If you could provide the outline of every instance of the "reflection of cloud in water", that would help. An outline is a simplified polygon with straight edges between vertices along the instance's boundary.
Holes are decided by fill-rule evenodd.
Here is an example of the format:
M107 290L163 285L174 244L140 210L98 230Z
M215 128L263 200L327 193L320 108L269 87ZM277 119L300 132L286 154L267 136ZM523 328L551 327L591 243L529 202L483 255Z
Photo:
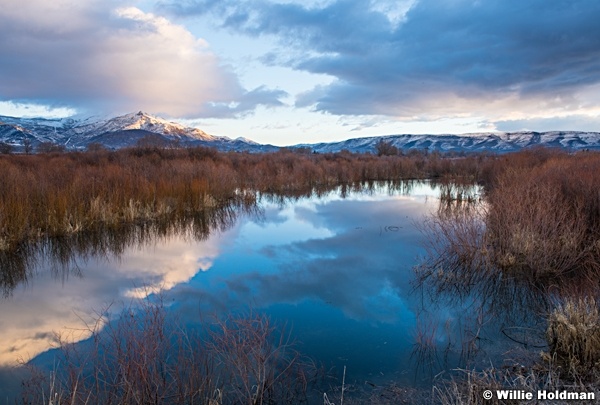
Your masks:
M421 234L415 227L414 221L419 219L436 204L427 205L420 199L381 196L378 202L360 200L333 200L326 203L306 203L295 206L286 223L271 228L287 229L286 235L269 235L266 239L272 242L266 245L260 240L253 241L259 255L276 264L276 270L243 268L217 283L208 282L191 290L182 285L173 291L178 300L193 300L201 296L201 302L209 307L221 309L250 304L259 307L266 307L279 303L297 304L307 300L315 300L340 309L350 318L392 323L408 317L414 318L407 308L406 298L412 288L409 284L415 259L422 251L420 246ZM383 227L392 225L398 227L398 232L382 232ZM293 231L295 227L303 230L294 236ZM312 237L308 237L307 226L312 230ZM249 228L246 224L242 233ZM268 223L262 227L270 228Z
M27 285L22 285L15 289L11 297L1 302L2 310L0 314L0 364L14 364L18 358L28 359L47 349L54 344L54 332L62 332L73 333L72 339L83 339L88 335L82 330L83 322L90 322L98 316L94 311L99 311L112 302L131 299L159 289L169 290L178 284L187 282L200 271L208 270L219 253L222 242L232 231L221 234L216 234L205 241L197 242L175 238L146 247L139 250L131 249L125 252L118 261L90 260L86 263L81 264L81 277L70 275L62 283L54 277L48 269L40 269Z
M394 322L400 314L406 311L405 304L382 272L369 273L368 263L360 258L348 256L335 259L312 260L308 265L290 269L274 274L251 273L234 278L226 283L231 294L241 296L252 294L257 305L266 306L276 303L297 303L307 299L317 299L329 305L339 308L349 317L361 320L369 319L385 322Z
M259 226L264 226L268 224L280 224L285 223L288 219L285 214L285 213L282 209L275 206L269 206L262 210L260 217L254 219L254 223Z
M175 238L138 250L129 249L117 264L93 260L80 266L82 277L69 276L62 286L48 271L40 271L28 285L17 288L11 298L3 301L0 316L0 364L13 363L18 356L31 357L52 345L52 332L81 327L83 320L88 321L95 317L93 310L99 310L108 303L145 295L149 291L160 289L170 290L169 296L197 318L199 302L214 311L227 310L250 304L260 308L279 303L296 304L310 300L338 308L349 318L392 323L413 316L407 308L406 298L409 291L408 279L412 276L411 267L420 251L419 243L420 235L412 223L432 208L419 199L394 196L351 195L349 199L330 196L324 200L305 199L282 208L267 204L264 217L259 221L245 220L226 232L214 235L202 243ZM398 226L398 232L381 232L387 226ZM223 249L224 244L228 245L227 254L214 261Z
M214 243L217 238L212 238L210 243L202 243L201 250L196 250L186 241L171 242L157 246L150 252L143 250L133 252L124 259L118 269L119 273L127 276L134 275L133 285L137 286L126 291L125 296L144 298L149 292L153 292L169 290L178 284L187 282L199 271L208 271L212 265L213 259L219 255L219 245Z

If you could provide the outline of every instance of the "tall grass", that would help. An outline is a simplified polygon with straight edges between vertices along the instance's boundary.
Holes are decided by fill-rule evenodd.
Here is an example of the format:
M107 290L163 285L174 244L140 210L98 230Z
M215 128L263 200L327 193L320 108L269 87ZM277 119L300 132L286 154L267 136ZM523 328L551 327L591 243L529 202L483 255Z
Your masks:
M445 159L418 154L407 156L378 156L346 153L330 154L302 154L285 151L267 154L221 153L205 148L173 149L146 147L111 152L99 150L86 152L50 153L35 155L0 155L0 250L12 248L20 242L70 234L101 227L113 227L123 223L151 221L168 216L181 216L220 206L232 201L253 200L257 192L279 195L306 195L312 192L329 190L342 184L435 177L470 176L479 170L477 158Z

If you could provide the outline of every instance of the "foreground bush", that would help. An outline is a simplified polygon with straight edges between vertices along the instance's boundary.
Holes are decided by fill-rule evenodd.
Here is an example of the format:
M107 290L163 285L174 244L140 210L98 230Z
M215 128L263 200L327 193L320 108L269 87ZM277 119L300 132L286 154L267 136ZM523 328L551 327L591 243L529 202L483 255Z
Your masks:
M485 189L485 200L477 205L465 204L443 209L429 221L428 228L432 249L433 267L460 273L461 277L470 278L493 274L529 280L534 283L546 284L568 279L597 279L600 274L600 193L600 153L580 153L574 154L542 152L529 152L503 157L501 162L494 162L493 175L489 174Z

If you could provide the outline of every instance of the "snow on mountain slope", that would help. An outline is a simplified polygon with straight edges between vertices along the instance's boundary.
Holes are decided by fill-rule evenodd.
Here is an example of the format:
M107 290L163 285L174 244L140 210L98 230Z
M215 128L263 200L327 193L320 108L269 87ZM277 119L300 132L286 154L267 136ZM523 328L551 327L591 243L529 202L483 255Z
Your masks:
M560 131L550 132L480 133L460 135L392 135L377 137L358 138L332 143L306 144L296 145L298 147L307 147L318 153L337 152L345 149L354 152L375 152L377 142L382 141L389 143L403 150L415 149L446 152L450 151L459 152L508 152L536 146L557 147L573 150L588 149L600 149L600 133L594 132Z
M29 135L27 130L22 127L17 125L0 122L0 139L5 143L13 145L19 145L19 141L25 138Z
M241 136L235 139L210 135L199 129L175 123L141 112L110 118L89 117L84 119L68 118L57 119L0 117L0 141L20 148L26 138L34 147L41 142L52 142L63 145L70 149L84 149L91 143L99 143L111 149L137 145L140 141L160 143L178 142L181 146L206 146L225 151L245 151L260 152L275 151L280 148L270 145L262 145ZM480 133L460 135L393 135L350 139L339 142L295 145L290 148L304 147L319 153L337 152L345 149L354 152L375 152L377 142L383 141L388 142L402 150L416 149L434 151L475 152L490 152L503 153L536 146L561 147L569 150L600 149L600 133L594 132L560 131L546 132Z
M132 113L106 120L102 120L84 125L77 126L72 129L75 133L89 138L103 134L119 131L134 130L141 130L177 138L187 138L191 140L214 141L221 138L206 133L200 129L188 127L140 112L136 113Z
M187 127L141 112L110 118L99 118L93 117L82 119L65 118L61 119L28 118L6 117L0 116L0 141L10 143L16 146L22 146L25 138L29 139L34 145L43 142L51 142L64 145L70 149L84 149L91 143L99 143L111 148L118 148L136 145L142 138L147 137L163 142L177 141L185 145L197 145L212 146L224 150L254 150L262 148L258 143L242 138L233 140L226 137L213 136L197 128ZM275 148L268 145L267 149Z

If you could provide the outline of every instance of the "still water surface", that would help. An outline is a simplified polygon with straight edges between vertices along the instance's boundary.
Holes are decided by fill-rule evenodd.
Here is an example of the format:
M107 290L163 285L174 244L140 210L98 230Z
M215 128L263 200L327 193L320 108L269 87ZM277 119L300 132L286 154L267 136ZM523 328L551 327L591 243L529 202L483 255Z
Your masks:
M439 205L439 189L426 183L417 183L397 189L380 186L366 191L334 192L319 196L277 201L263 196L257 209L241 214L199 240L186 232L174 233L167 237L141 238L122 247L118 255L76 255L62 271L45 261L38 262L28 274L26 282L19 283L0 302L0 362L2 366L14 365L19 357L51 365L55 331L74 335L111 303L123 303L160 291L179 318L189 325L200 320L200 314L256 310L266 313L280 325L285 324L303 353L338 372L346 365L348 381L395 382L403 384L420 384L413 354L420 314L423 310L422 297L413 290L414 267L424 255L423 237L418 224ZM450 308L437 308L435 328L456 317ZM0 392L15 382L5 380ZM443 346L445 337L441 335L435 343Z

